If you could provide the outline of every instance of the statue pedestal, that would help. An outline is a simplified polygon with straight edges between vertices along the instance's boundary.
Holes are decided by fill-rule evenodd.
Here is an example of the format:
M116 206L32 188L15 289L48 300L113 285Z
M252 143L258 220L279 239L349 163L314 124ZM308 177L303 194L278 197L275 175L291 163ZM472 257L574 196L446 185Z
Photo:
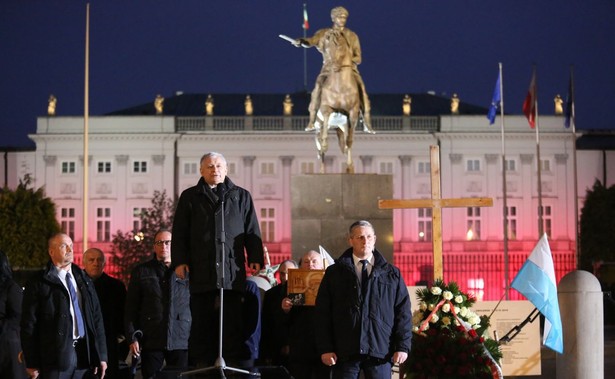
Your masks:
M354 222L361 219L369 221L374 227L377 236L376 247L384 256L388 262L393 263L393 230L392 211L378 209L378 199L388 199L393 197L393 175L361 174L314 174L312 175L293 176L291 180L292 258L298 261L307 250L318 250L318 246L322 245L332 257L337 258L349 247L347 239L349 226Z

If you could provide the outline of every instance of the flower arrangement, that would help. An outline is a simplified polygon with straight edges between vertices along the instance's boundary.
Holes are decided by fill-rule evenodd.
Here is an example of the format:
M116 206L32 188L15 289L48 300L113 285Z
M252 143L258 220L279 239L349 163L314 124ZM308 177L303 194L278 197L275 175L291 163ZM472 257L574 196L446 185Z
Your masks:
M412 347L406 367L406 378L415 379L484 378L501 378L502 374L497 362L502 356L497 342L488 337L489 317L479 316L470 309L477 300L472 294L463 293L455 282L446 283L438 278L431 287L417 290L417 295L420 300L419 309L412 314L413 334Z

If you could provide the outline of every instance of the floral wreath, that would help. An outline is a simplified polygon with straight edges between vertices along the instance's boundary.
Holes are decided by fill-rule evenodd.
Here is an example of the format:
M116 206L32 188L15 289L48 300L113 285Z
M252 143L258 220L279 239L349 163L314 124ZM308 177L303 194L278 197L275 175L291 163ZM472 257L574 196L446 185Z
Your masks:
M406 378L417 379L480 378L503 378L502 371L497 362L501 359L502 354L496 341L488 337L489 317L476 315L470 308L476 301L475 295L462 292L455 282L444 283L443 279L437 279L431 287L417 290L416 294L419 299L419 309L414 312L412 317L413 331L412 347L406 368L407 374Z

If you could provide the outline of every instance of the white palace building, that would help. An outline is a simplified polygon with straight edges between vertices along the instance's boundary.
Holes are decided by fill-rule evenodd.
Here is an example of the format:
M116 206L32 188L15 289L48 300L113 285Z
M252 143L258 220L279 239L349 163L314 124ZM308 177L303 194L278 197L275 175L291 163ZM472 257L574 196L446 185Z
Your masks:
M89 117L89 141L88 246L97 246L108 252L113 233L118 230L129 231L139 227L139 211L150 206L154 191L165 191L171 198L199 180L199 159L206 151L222 152L228 161L230 179L252 193L257 210L264 240L274 263L290 257L298 257L304 252L291 252L291 177L319 172L314 135L303 130L307 122L306 112L283 115L283 95L252 95L254 114L246 115L244 109L245 95L213 95L216 110L209 115L204 114L205 95L179 94L165 100L163 113L155 111L154 102L105 115ZM440 145L442 198L492 197L495 202L492 208L444 208L442 215L445 278L457 280L463 288L477 291L486 300L500 299L503 286L503 206L502 139L499 114L495 125L489 125L485 109L461 103L458 114L450 114L449 99L427 94L412 95L413 114L402 115L402 95L372 95L372 124L377 134L372 135L356 129L353 148L355 174L393 174L393 198L398 199L430 198L430 145ZM538 240L538 163L541 168L541 185L544 225L554 257L558 279L576 267L576 215L580 214L586 192L597 179L609 186L615 183L615 155L606 149L575 149L575 139L585 136L565 128L563 115L539 115L540 162L537 162L537 136L523 115L505 115L506 198L509 226L508 256L510 281ZM4 151L0 172L5 186L14 187L23 176L30 173L35 188L42 187L57 206L57 217L64 230L73 236L78 251L83 242L82 224L84 131L83 116L38 116L36 133L29 136L36 144L35 151ZM393 235L378 238L392 238L395 264L402 269L408 285L431 280L431 209L426 209L393 210ZM345 159L337 146L337 137L332 132L326 162L326 173L345 173ZM292 94L295 110L307 108L307 94Z

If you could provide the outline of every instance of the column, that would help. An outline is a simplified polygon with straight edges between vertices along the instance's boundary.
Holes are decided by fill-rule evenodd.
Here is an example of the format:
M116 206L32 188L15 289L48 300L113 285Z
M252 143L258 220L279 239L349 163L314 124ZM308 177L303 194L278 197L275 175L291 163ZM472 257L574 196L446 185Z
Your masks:
M362 163L362 172L365 173L371 173L372 171L372 167L373 156L371 155L360 155L359 157Z
M416 223L412 224L412 214L418 212L414 209L404 209L402 210L394 210L393 213L400 212L401 221L399 224L401 228L401 243L407 242L409 243L417 239L412 237L417 235ZM404 199L408 199L412 197L411 184L411 161L412 157L409 155L403 155L398 157L401 163L401 173L400 194L400 198ZM397 218L394 214L394 220ZM395 221L393 225L396 225Z
M518 213L519 215L517 227L518 233L518 240L528 238L536 241L536 237L538 222L537 197L538 195L532 183L536 180L536 171L533 165L534 159L534 154L520 154L521 166L521 175L522 181L519 193L522 194L522 199L519 203L521 208Z
M256 156L243 156L242 159L243 159L244 171L244 177L245 189L246 189L251 192L253 191L253 164L256 158Z
M278 228L281 232L281 241L283 244L283 251L287 244L290 252L290 244L292 231L291 218L291 192L290 188L292 163L295 157L291 155L289 156L281 156L279 157L282 162L282 208L277 219L283 224Z

